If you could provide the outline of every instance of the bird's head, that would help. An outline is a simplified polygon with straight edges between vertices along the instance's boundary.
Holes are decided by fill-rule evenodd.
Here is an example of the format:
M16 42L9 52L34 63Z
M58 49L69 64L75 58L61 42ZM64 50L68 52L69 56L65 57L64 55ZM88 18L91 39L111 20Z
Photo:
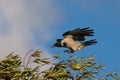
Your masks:
M55 41L58 41L54 44L52 44L54 45L50 47L62 47L61 43L62 39L58 39Z

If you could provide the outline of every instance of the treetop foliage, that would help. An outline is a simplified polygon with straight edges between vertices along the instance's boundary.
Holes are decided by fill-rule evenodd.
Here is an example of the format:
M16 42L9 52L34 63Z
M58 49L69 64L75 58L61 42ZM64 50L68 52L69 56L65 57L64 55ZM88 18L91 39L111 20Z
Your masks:
M96 62L94 58L95 56L95 54L93 54L87 57L81 57L73 55L72 55L65 59L59 59L61 58L60 53L54 55L53 58L45 58L41 57L42 51L38 50L34 51L35 50L30 50L23 58L23 59L18 55L14 53L13 52L8 55L2 60L0 60L0 79L11 80L120 80L120 77L118 73L116 72L111 72L105 75L101 75L99 74L103 71L105 71L105 69L104 65L101 65ZM47 65L51 65L50 68L42 71L40 69ZM31 67L30 64L35 65L35 67Z

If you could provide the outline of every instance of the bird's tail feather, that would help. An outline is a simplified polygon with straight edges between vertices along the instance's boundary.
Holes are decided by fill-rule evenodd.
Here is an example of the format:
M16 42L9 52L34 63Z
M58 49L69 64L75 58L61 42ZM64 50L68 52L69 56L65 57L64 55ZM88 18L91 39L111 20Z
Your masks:
M97 43L96 39L94 39L87 41L83 42L83 45L86 46L92 45Z

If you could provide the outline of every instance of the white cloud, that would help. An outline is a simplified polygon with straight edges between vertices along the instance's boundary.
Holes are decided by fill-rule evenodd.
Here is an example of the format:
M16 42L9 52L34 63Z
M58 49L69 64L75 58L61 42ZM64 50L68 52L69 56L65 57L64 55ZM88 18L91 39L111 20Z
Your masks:
M52 30L51 31L51 32L48 30L56 27L51 27L52 25L58 23L56 22L60 21L60 16L58 10L54 4L48 0L34 0L36 1L31 0L27 1L21 0L1 0L0 3L0 12L3 12L0 15L1 19L0 20L2 23L0 23L0 29L4 30L0 34L0 53L4 53L2 54L0 54L0 56L3 56L7 54L4 54L13 51L18 52L22 52L30 49L32 48L41 47L44 45L39 46L36 42L36 39L41 39L41 44L44 43L52 37ZM38 36L37 36L38 38L33 37L37 34L41 34ZM36 30L36 34L35 32Z

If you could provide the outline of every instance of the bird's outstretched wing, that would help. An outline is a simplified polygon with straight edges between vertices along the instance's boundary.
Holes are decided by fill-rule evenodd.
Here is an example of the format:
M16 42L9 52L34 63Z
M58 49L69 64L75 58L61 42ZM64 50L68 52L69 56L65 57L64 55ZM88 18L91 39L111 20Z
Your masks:
M81 41L85 40L85 36L93 36L94 32L93 29L89 29L89 27L85 27L87 28L84 28L80 29L82 28L77 28L73 30L65 32L66 33L63 33L64 38L65 37L69 35L72 35L72 38L76 41Z

